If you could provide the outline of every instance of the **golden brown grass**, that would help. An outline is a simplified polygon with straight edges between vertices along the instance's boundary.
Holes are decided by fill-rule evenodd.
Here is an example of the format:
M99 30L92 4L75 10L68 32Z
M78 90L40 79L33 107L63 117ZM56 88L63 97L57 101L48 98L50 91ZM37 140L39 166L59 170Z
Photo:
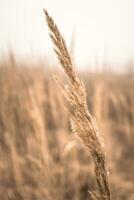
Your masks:
M52 80L52 73L47 69L48 63L45 64L44 69L41 68L40 63L36 65L28 60L23 63L16 63L16 59L10 58L10 60L1 61L0 66L0 160L0 199L5 200L16 200L20 199L33 200L43 199L52 200L78 200L89 199L89 191L94 191L96 187L94 178L93 163L89 155L88 149L83 147L82 143L77 140L71 132L67 116L64 111L65 103L60 90ZM134 79L126 76L106 75L101 75L86 73L80 74L84 82L87 90L87 103L90 108L91 112L96 114L105 143L105 147L108 157L108 167L111 175L110 179L111 191L113 199L123 200L125 199L130 200L134 199L133 190L134 180L133 165L134 139L133 141L134 119L134 104L133 97ZM26 66L34 66L29 68Z
M69 79L69 85L66 85L58 81L60 86L63 90L64 95L69 103L70 107L69 111L70 115L71 124L73 132L77 134L84 144L88 149L91 155L94 162L95 168L95 172L98 189L98 192L91 193L91 197L94 199L110 200L111 199L110 195L110 191L107 172L106 165L105 157L101 142L99 138L98 128L95 120L90 113L87 106L86 93L85 88L83 84L79 79L73 67L70 55L69 55L65 42L52 18L48 15L47 11L45 9L45 13L48 26L50 30L50 36L55 46L54 49L63 68Z
M0 199L5 200L60 200L86 200L91 199L88 192L96 191L96 184L95 180L93 159L89 156L89 147L85 148L83 144L71 133L68 117L64 111L64 106L67 105L71 112L69 117L76 117L72 115L78 106L73 103L73 107L66 103L61 94L61 91L52 78L53 73L48 70L49 65L46 60L45 63L31 61L26 59L19 63L18 60L12 53L8 58L0 60ZM80 72L80 76L85 84L87 96L87 104L90 109L92 116L96 116L100 129L104 139L108 162L107 162L110 173L110 184L112 199L117 200L134 200L134 175L133 171L134 155L134 96L134 77L132 73L123 75L107 74L92 74L88 72ZM69 79L69 87L65 89L68 90L74 82ZM59 73L56 66L55 73ZM59 77L65 79L64 75ZM76 114L82 111L78 110ZM83 129L80 133L83 134Z

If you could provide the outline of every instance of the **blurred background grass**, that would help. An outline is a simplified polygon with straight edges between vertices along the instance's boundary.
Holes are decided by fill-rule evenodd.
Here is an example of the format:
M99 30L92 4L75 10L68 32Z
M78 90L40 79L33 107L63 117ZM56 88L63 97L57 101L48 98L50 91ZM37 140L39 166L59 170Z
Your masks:
M65 78L61 71L56 70L57 65L51 71L48 62L34 62L28 59L24 61L18 62L16 57L10 52L9 57L0 60L0 199L5 200L11 199L16 200L20 199L33 200L53 200L78 200L89 199L89 190L95 190L95 181L93 171L93 164L89 157L87 150L75 136L71 132L68 116L64 108L66 103L58 87L53 79L53 75L58 74L65 82ZM133 173L134 159L134 74L129 65L126 73L118 74L112 73L112 71L104 70L100 72L79 71L79 75L84 82L88 96L88 107L92 114L96 116L104 142L109 174L113 200L134 200L134 173Z

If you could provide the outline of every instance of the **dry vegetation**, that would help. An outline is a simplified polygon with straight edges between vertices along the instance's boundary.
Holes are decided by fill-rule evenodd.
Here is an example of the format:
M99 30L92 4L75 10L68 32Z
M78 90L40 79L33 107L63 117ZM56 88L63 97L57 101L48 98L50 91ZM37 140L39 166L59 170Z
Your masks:
M103 196L101 192L108 192L104 190L96 192L96 186L100 184L98 188L103 188L105 178L107 183L107 174L102 169L101 163L105 171L105 164L104 151L106 155L109 175L110 188L113 200L134 200L134 175L133 171L134 161L134 100L134 79L133 75L125 75L80 73L79 75L84 82L87 94L87 104L92 116L96 116L99 127L100 133L103 137L105 146L103 152L100 141L92 128L90 119L91 115L88 113L86 105L79 110L78 104L83 94L84 88L74 72L64 68L70 79L70 90L64 87L66 95L72 103L68 105L62 96L61 91L52 78L53 74L49 71L47 66L42 66L41 64L25 63L17 63L11 54L10 59L1 60L0 65L0 161L0 200L19 200L23 199L28 200L88 200L92 198L110 199L110 197ZM72 118L78 135L82 138L83 143L75 137L71 130L65 106L68 106ZM86 138L90 137L89 133L92 135L94 144L82 137L86 132ZM101 160L96 162L97 156L101 151ZM85 112L90 116L87 121L84 116ZM95 179L94 164L95 163L97 175ZM85 95L82 100L81 105L85 102ZM87 130L83 132L83 124ZM102 175L106 175L103 180L101 178ZM81 96L76 100L77 94ZM63 74L60 79L65 79ZM77 93L73 93L76 88ZM75 114L79 114L76 118ZM95 150L96 154L92 154ZM100 179L96 179L98 175ZM86 144L87 148L82 143Z
M48 26L50 30L50 36L55 47L54 48L60 63L69 79L69 83L70 84L66 85L58 80L56 81L60 84L59 85L63 91L63 93L70 106L69 111L72 130L81 140L90 153L94 162L95 168L94 173L95 171L96 182L98 187L98 191L92 192L90 192L90 198L93 199L110 200L111 198L109 184L107 171L106 166L104 151L103 152L102 144L99 137L99 133L96 121L92 116L89 111L87 105L87 98L85 88L83 82L79 80L79 79L74 69L71 58L68 52L65 42L58 29L52 18L48 15L47 11L45 10L45 14Z
M65 103L58 86L55 83L52 78L52 74L47 69L47 67L42 68L39 66L28 67L25 63L17 64L12 58L10 61L2 62L0 68L0 159L0 199L24 199L28 200L39 199L75 200L80 199L89 199L89 191L94 191L96 186L92 160L89 156L88 150L84 148L82 144L71 132L68 120L68 116L65 112L64 107ZM134 131L134 91L134 79L126 75L122 76L116 75L99 74L81 73L80 75L84 81L87 92L88 106L97 119L100 129L104 139L106 156L109 170L111 191L113 199L134 200L134 189L133 185L134 175L133 171L134 147L134 141L133 137Z

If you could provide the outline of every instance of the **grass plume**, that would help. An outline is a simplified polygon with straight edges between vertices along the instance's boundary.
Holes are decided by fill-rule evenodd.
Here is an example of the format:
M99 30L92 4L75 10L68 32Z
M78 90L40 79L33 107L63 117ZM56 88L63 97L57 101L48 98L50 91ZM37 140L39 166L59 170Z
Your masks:
M89 111L87 106L86 93L84 85L81 80L80 81L73 67L72 61L68 51L64 40L58 29L58 28L55 23L46 10L44 10L46 18L47 23L50 31L50 36L54 45L54 50L56 53L60 63L63 68L69 79L69 83L67 87L64 83L59 82L59 83L63 90L64 95L66 98L70 106L69 110L72 129L74 133L76 133L83 142L84 144L88 149L91 155L94 162L95 168L95 174L98 188L98 192L91 193L91 198L94 199L109 200L111 199L107 171L106 166L105 157L102 145L99 137L98 130L95 118L91 115Z

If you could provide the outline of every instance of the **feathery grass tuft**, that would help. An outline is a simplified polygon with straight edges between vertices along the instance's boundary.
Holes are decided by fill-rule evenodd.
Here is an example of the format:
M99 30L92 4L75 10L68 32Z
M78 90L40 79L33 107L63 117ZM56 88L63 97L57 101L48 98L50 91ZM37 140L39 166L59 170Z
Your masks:
M71 124L73 132L77 134L84 144L88 149L93 159L95 167L95 175L97 183L98 189L97 194L96 192L92 193L91 194L91 198L94 199L109 200L111 199L107 172L104 152L103 149L99 136L97 125L95 118L93 118L89 111L87 106L86 93L84 85L82 81L80 81L73 67L73 66L66 44L55 23L46 10L44 10L46 18L47 23L50 31L50 36L54 45L54 50L56 53L60 63L63 68L69 79L69 84L67 88L65 84L58 81L63 90L64 95L68 102L71 108L69 110Z

